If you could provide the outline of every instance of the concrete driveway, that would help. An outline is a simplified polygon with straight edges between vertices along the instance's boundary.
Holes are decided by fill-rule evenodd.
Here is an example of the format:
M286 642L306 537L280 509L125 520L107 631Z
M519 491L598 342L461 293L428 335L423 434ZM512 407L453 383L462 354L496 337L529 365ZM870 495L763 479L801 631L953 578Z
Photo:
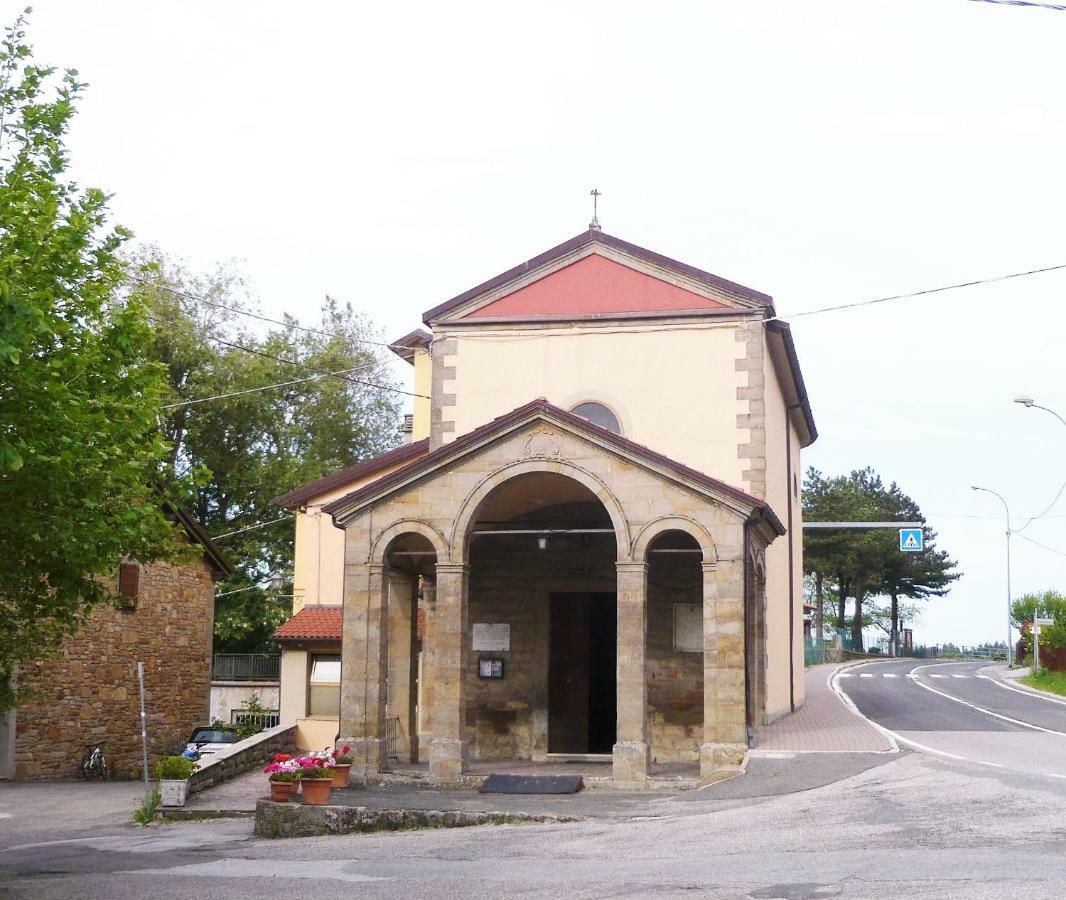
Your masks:
M113 831L130 823L133 811L143 800L144 788L141 782L94 782L22 783L0 782L0 848L54 839L58 835L67 838Z

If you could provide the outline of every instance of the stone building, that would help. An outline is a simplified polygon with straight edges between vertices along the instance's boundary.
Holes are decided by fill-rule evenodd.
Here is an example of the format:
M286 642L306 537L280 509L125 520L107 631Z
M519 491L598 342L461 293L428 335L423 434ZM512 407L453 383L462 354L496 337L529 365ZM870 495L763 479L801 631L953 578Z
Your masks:
M660 767L690 765L705 777L744 758L752 727L788 713L803 702L803 627L800 453L817 435L790 331L766 295L592 229L426 312L425 325L392 345L414 368L414 407L410 444L291 492L278 501L297 511L294 617L277 633L283 647L281 717L299 725L310 747L338 736L354 745L366 775L402 762L427 765L433 779L452 781L470 761L611 760L616 784L640 786Z
M108 765L114 777L140 777L142 758L137 661L145 663L146 720L151 766L157 757L171 752L186 740L194 727L209 722L215 582L233 571L230 563L197 523L181 510L166 510L188 541L202 548L198 558L176 563L116 563L115 576L120 604L96 607L85 626L65 642L54 657L25 665L19 673L20 701L0 730L0 777L77 778L81 761L90 744L103 742Z

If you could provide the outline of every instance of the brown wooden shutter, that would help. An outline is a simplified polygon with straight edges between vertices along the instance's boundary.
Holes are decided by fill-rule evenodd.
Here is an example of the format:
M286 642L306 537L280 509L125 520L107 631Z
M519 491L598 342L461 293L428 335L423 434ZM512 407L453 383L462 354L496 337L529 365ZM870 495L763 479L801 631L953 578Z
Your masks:
M124 608L135 608L139 597L139 584L140 566L136 563L121 563L119 574L119 594L122 599Z

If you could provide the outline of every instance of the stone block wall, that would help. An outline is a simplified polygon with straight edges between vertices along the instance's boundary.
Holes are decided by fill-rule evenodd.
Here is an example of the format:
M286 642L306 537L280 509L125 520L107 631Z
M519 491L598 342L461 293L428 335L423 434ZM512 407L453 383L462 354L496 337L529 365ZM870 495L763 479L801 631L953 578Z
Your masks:
M700 557L656 557L653 553L648 570L648 700L649 736L652 762L697 762L703 737L703 653L674 650L674 604L702 604L702 575Z
M55 657L25 666L18 675L22 699L16 711L15 777L58 779L79 777L81 759L90 744L102 741L113 778L139 778L142 766L137 661L144 661L149 764L183 745L194 727L209 721L214 599L214 584L208 564L200 559L181 564L155 563L140 567L139 596L134 609L98 607L82 630L64 644Z
M508 623L511 627L511 651L501 653L470 652L470 663L465 682L465 723L471 758L487 760L528 759L547 753L550 594L554 592L613 591L615 542L609 536L583 548L576 539L551 538L555 545L551 553L539 551L533 538L484 537L471 553L469 622ZM478 679L476 667L478 656L499 656L505 660L505 677L500 680Z

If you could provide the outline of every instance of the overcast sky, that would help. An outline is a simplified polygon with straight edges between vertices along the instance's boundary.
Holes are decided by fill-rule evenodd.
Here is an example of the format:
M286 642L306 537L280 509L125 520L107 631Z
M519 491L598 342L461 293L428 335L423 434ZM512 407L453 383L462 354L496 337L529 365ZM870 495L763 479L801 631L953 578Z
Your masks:
M1066 13L961 0L710 0L688 3L489 3L41 2L30 23L38 61L77 67L90 86L70 140L76 178L112 192L116 220L197 268L236 258L266 313L312 319L325 292L367 311L392 339L419 325L422 311L586 228L591 186L602 190L601 221L609 233L774 295L781 315L1065 262L1063 160L1066 156ZM970 492L975 482L1003 492L1021 524L1048 504L1066 476L1066 428L1048 414L1014 405L1011 398L1026 392L1066 416L1062 343L1066 271L854 311L795 318L793 329L821 436L803 460L831 474L870 464L916 499L966 575L947 598L930 602L915 639L971 643L1005 637L1004 521L996 498ZM1066 557L1014 538L1014 592L1066 586ZM1023 535L1066 553L1066 500ZM5 22L23 5L0 0Z

